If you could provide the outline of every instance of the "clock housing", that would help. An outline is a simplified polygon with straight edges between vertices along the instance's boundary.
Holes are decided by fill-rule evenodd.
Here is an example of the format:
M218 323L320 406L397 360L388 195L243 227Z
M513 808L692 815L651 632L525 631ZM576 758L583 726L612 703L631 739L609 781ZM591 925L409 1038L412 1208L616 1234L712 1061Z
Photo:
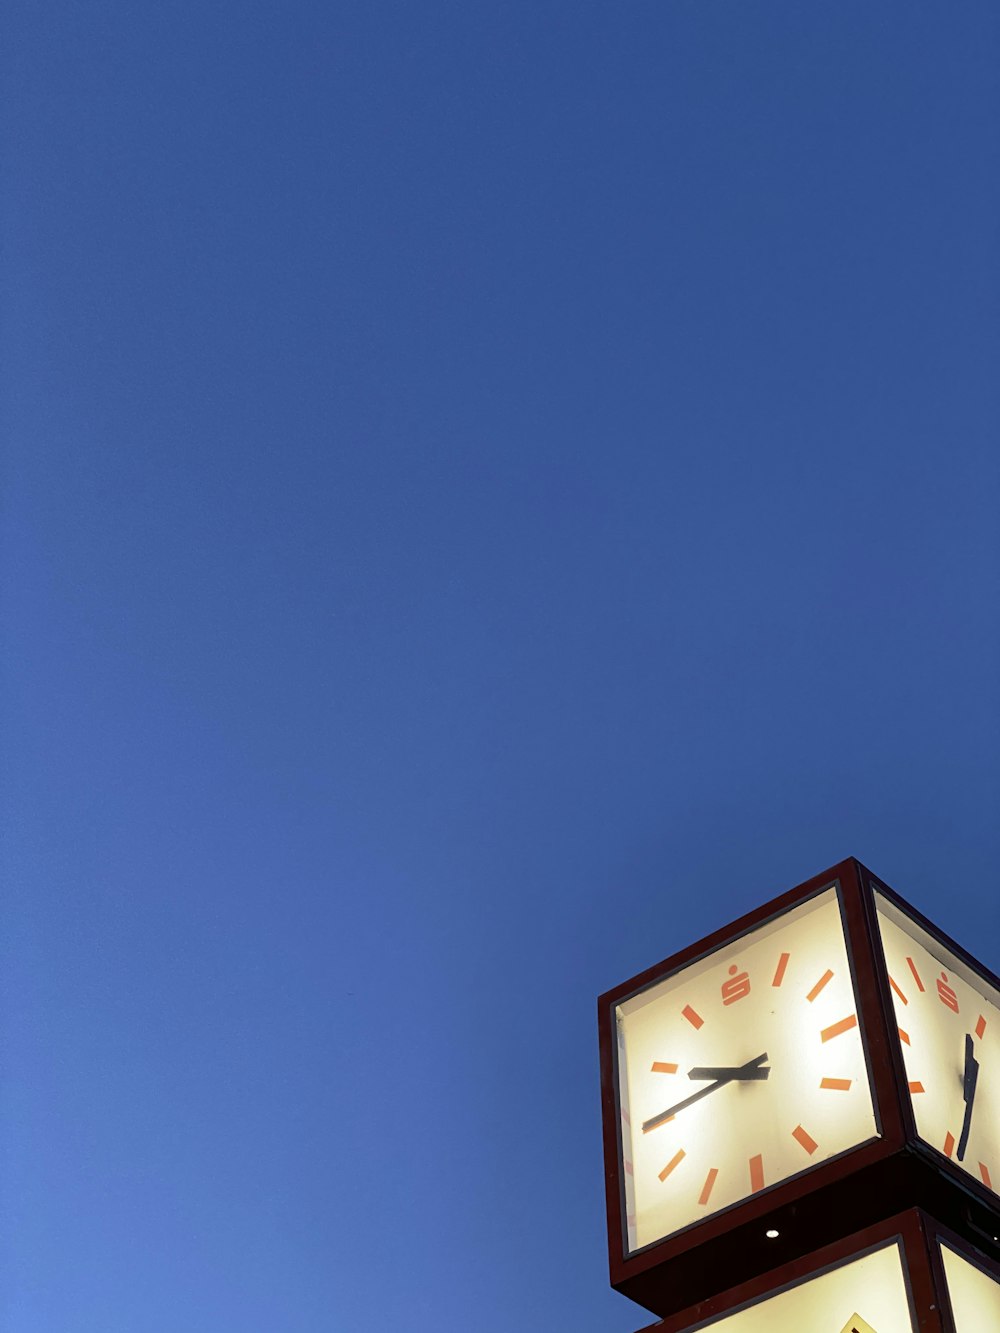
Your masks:
M851 857L601 996L598 1005L610 1277L613 1287L663 1317L808 1254L908 1208L921 1207L943 1224L999 1255L996 1196L983 1180L920 1136L893 999L897 964L884 955L877 911L889 902L926 932L930 925ZM932 933L972 975L990 975L937 931Z

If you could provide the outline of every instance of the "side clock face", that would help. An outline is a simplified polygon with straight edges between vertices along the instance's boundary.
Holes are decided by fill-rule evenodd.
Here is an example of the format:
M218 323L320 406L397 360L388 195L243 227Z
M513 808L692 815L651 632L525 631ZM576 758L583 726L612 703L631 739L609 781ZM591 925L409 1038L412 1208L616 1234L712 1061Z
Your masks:
M779 917L631 996L616 1007L622 1172L628 1254L634 1252L878 1135L837 889L832 886Z
M1000 993L882 895L876 894L877 913L914 1117L920 1137L996 1193L1000 1187Z

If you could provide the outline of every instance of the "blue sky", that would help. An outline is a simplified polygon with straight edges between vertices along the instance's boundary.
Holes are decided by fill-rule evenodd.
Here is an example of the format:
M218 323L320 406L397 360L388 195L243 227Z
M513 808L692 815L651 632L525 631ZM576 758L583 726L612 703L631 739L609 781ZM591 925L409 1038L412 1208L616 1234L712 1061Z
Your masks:
M994 4L735 4L708 0L618 4L131 4L16 1L8 18L2 343L5 452L2 1028L2 1322L8 1333L312 1333L636 1329L644 1314L607 1288L594 998L600 991L851 853L996 967L1000 698L1000 452L997 447L1000 22Z

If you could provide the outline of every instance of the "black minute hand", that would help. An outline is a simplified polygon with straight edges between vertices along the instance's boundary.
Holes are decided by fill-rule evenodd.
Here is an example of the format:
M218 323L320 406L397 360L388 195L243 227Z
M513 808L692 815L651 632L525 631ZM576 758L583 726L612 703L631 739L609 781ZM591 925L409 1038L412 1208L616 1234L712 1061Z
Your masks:
M740 1067L696 1068L689 1071L688 1077L693 1079L710 1078L715 1080L704 1088L642 1124L642 1132L646 1133L669 1120L681 1110L697 1102L732 1081L757 1081L769 1077L770 1069L764 1065L769 1056L765 1053Z
M966 1106L964 1122L956 1152L957 1159L961 1162L964 1158L970 1133L973 1108L978 1077L979 1065L974 1055L973 1040L970 1034L965 1035L965 1067L963 1085L963 1096Z

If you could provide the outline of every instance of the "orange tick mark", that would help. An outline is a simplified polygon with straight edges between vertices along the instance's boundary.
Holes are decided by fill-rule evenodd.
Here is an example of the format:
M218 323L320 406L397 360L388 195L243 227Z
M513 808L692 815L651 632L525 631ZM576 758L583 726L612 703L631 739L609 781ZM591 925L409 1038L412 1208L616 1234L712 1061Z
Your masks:
M678 1066L676 1063L672 1063L653 1061L650 1071L659 1073L672 1074L677 1072Z
M821 1041L824 1043L849 1030L857 1025L857 1019L856 1015L852 1015L843 1019L821 1031Z
M790 956L789 952L783 952L780 956L772 982L772 987L780 987L782 983Z
M816 1151L818 1144L800 1124L792 1132L792 1137L811 1155Z
M702 1206L708 1203L714 1184L718 1174L718 1169L713 1167L709 1171L702 1189L698 1202Z
M809 1002L813 1002L832 978L834 974L832 970L828 969L808 993L806 997Z
M890 974L889 978L889 982L892 989L904 1005L908 1004L907 998L901 989Z
M911 1094L920 1094L925 1092L925 1089L922 1083L918 1081L912 1081L908 1083L908 1088Z
M981 1176L985 1185L991 1189L993 1188L989 1170L985 1163L980 1162L979 1165Z
M682 1014L695 1029L700 1029L704 1021L698 1013L689 1005L683 1007Z
M986 1021L984 1016L980 1014L975 1029L975 1033L978 1038L982 1040L986 1027Z
M759 1154L749 1159L749 1167L751 1190L756 1193L764 1188L764 1181L762 1155Z
M920 992L924 992L925 988L917 971L916 967L912 958L907 955L906 961Z
M905 1044L910 1045L910 1038L907 1032L898 1026L897 1030L901 1041Z
M851 1079L824 1077L821 1081L820 1085L821 1089L848 1091L853 1083Z
M951 1157L953 1153L955 1145L955 1139L951 1132L947 1132L943 1150L946 1156Z
M680 1149L657 1176L661 1182L673 1171L685 1156L685 1150Z

